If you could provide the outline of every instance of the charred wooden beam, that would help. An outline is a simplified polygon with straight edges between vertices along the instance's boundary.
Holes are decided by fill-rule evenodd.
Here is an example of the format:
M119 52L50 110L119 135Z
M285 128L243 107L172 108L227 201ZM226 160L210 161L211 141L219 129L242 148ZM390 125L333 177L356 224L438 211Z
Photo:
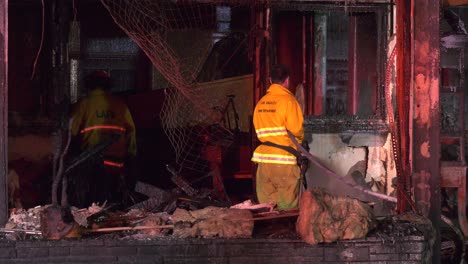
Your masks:
M218 207L229 207L229 204L225 203L226 202L221 202L210 200L202 199L194 197L177 197L177 200L183 201L190 202L201 205L203 207L213 206Z
M267 86L267 80L269 73L269 65L266 63L269 63L269 54L267 49L267 45L271 45L271 40L267 40L270 34L268 31L268 24L270 20L268 18L270 14L266 7L260 6L253 6L251 16L252 14L251 22L255 30L255 37L251 39L253 39L252 48L254 56L253 60L254 60L255 69L254 74L255 83L254 90L254 106L266 92Z
M314 48L315 46L314 55L314 70L313 74L314 78L313 105L314 108L313 113L315 115L323 115L325 112L324 108L326 105L326 61L327 33L327 15L323 13L316 13L314 19Z
M191 186L190 185L188 181L187 181L169 165L167 165L167 170L172 174L171 181L177 185L180 189L188 195L191 196L197 196L198 194L197 190L196 190Z
M169 194L170 193L166 191L156 187L149 184L138 181L135 186L135 191L139 193L143 194L149 197L152 197L161 198Z
M7 178L8 171L7 166L7 141L8 137L7 132L8 122L7 118L8 108L8 78L7 80L8 65L8 0L0 0L0 225L4 225L8 218L8 201Z
M440 225L441 213L440 184L440 118L439 89L440 41L439 31L440 25L440 0L413 0L414 10L413 16L414 20L414 100L413 161L413 185L417 210L424 216L429 217L436 231L436 240L433 247L433 263L440 263Z
M129 209L145 209L149 211L166 211L167 206L177 201L179 195L181 195L182 191L179 187L176 188L171 191L167 191L146 183L141 182L137 182L134 190L139 193L143 194L149 197L147 200L140 202L129 207ZM168 165L168 170L175 175L174 169Z
M410 198L408 185L410 181L409 158L407 154L409 149L409 136L408 132L409 124L409 95L411 79L411 60L410 62L411 54L410 50L411 44L411 40L410 27L411 23L410 12L410 1L404 0L396 0L396 34L397 40L396 45L397 53L396 88L397 108L396 112L398 127L398 145L396 146L399 150L400 157L399 172L397 184L397 195L398 201L397 208L398 212L402 213L409 210L409 202Z
M152 197L148 199L139 203L133 205L128 208L131 209L145 209L149 211L159 211L168 201L168 199L164 199L164 200L157 197ZM172 196L169 196L169 198L172 198Z

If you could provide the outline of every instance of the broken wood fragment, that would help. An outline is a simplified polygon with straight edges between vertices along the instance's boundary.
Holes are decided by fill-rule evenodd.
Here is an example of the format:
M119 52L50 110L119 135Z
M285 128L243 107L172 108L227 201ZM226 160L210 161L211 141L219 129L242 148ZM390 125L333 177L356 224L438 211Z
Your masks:
M221 202L204 199L201 199L193 197L178 197L177 199L181 201L192 202L199 204L204 207L212 206L221 207L227 207L228 205L228 204Z
M108 209L104 207L106 203L105 203L101 206L95 203L92 204L92 205L87 208L78 209L73 207L71 211L75 220L80 226L84 227L88 227L89 225L89 219L92 219L93 216L98 215L102 212L106 212L104 211Z
M86 231L88 232L105 232L124 231L140 230L151 229L170 229L174 228L174 225L161 225L159 226L145 226L125 227L120 227L104 228L92 229Z
M145 209L149 211L158 210L162 207L165 202L165 199L164 201L160 199L155 197L152 197L148 199L139 203L133 205L128 208L131 209Z
M42 235L42 233L41 231L33 230L14 229L6 228L0 228L0 232L8 233L21 232L27 234Z
M139 193L143 194L149 197L154 197L162 199L169 195L169 192L165 191L166 190L161 189L149 184L139 181L138 181L135 186L135 188L134 190Z
M184 179L180 174L176 172L174 168L173 169L170 165L166 165L167 170L172 174L171 181L175 184L184 192L188 195L191 196L197 196L198 194L197 190L190 186L189 182Z
M294 213L282 214L268 216L252 217L254 218L246 219L247 220L259 221L262 220L268 220L284 218L294 217L299 216L299 212Z

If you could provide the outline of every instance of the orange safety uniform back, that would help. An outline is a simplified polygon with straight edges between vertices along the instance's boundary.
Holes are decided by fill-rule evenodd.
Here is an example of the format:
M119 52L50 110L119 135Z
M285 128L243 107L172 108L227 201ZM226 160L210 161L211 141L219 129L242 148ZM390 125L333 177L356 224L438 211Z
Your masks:
M111 134L117 134L121 135L118 141L109 147L104 154L106 159L105 163L112 166L123 167L123 160L129 156L136 156L136 147L135 126L132 117L126 104L120 99L111 95L110 93L102 89L98 88L91 91L89 95L78 102L74 105L72 115L73 119L72 130L72 136L79 136L81 151L90 148L102 142L104 138Z
M260 99L255 108L253 118L253 122L258 139L262 142L269 141L276 144L296 148L289 137L287 131L291 132L300 143L304 137L303 125L303 115L299 104L294 96L289 90L282 86L277 84L272 84L267 91L267 94ZM252 161L259 163L292 164L297 164L296 157L292 154L284 150L275 147L264 145L260 145L255 150L253 154Z

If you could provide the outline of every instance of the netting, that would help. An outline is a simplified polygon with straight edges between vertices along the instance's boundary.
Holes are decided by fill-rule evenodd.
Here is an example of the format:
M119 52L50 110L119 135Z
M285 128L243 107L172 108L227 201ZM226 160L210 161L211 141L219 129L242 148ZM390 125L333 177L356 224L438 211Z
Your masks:
M223 114L218 111L215 106L224 102L214 102L209 93L204 92L197 83L197 77L203 75L205 80L211 78L200 72L201 68L206 68L207 58L216 43L213 39L217 32L225 30L220 27L220 22L226 24L227 19L219 11L220 4L226 7L238 7L253 4L257 1L204 1L150 0L100 0L103 4L115 21L121 28L145 53L151 61L160 76L161 80L167 81L166 97L161 114L162 125L174 149L176 156L176 162L180 168L206 172L209 165L202 153L207 145L225 148L233 142L233 131L223 123ZM225 60L217 62L217 67L225 67L240 49L236 47L230 47ZM236 45L245 45L247 37L237 42ZM246 37L250 32L245 32Z

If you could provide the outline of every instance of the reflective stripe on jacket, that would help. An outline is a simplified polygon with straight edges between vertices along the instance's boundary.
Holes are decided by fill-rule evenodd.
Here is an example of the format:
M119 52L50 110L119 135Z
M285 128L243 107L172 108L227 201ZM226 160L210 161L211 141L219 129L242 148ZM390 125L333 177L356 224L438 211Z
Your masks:
M87 149L101 143L103 138L107 136L111 133L121 135L120 139L106 150L106 155L112 156L118 158L124 158L128 155L132 156L136 156L136 145L135 128L133 120L128 108L122 100L101 89L96 89L91 91L89 95L78 102L74 105L72 114L73 120L71 135L80 137L80 146L82 150Z
M291 132L300 143L304 137L303 125L303 115L299 104L294 96L289 90L282 86L277 84L272 84L267 91L267 94L260 99L255 108L253 118L253 122L258 139L262 142L269 141L281 145L296 148L288 136L287 131ZM284 150L272 146L260 145L255 150L253 154L252 161L260 163L293 164L297 164L296 157L292 154Z

